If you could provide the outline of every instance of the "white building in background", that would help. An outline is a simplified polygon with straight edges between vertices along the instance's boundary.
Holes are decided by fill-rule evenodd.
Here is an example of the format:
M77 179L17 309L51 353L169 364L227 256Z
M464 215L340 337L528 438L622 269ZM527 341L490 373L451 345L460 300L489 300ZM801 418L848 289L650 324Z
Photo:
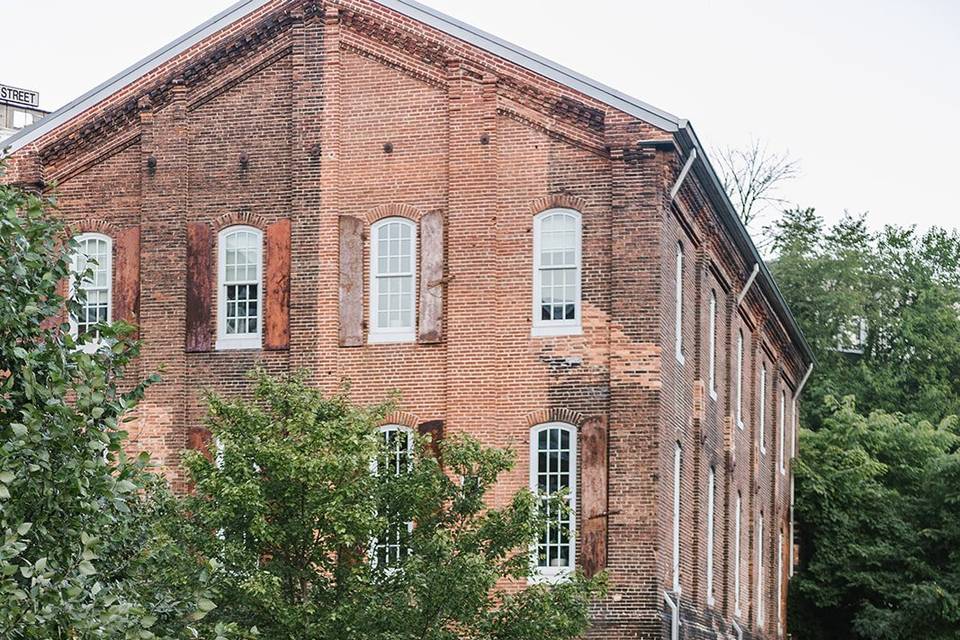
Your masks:
M0 84L0 148L3 148L3 140L20 130L30 126L49 113L39 108L39 96L38 92Z

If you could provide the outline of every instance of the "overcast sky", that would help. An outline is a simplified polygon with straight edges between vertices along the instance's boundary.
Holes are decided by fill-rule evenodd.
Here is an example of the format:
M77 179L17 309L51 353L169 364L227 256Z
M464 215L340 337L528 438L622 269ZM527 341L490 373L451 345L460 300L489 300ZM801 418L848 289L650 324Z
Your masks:
M869 212L871 227L890 223L960 227L960 206L954 192L960 166L960 0L748 0L428 0L429 5L693 122L701 140L710 148L747 145L752 138L764 141L774 151L788 151L801 162L801 176L784 188L783 196L798 204L814 206L830 220L844 212ZM0 0L4 55L0 56L0 82L39 91L43 108L54 110L228 6L232 0L167 0L149 3L126 0Z

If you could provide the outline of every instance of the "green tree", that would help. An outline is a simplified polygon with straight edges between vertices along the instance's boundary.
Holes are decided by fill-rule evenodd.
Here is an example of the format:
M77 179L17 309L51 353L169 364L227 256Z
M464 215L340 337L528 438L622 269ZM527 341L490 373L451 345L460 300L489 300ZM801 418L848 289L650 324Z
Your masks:
M960 467L958 422L954 416L937 426L881 412L859 415L852 397L840 403L827 399L824 421L817 431L801 431L801 455L796 466L797 515L802 523L804 568L792 582L791 628L802 638L828 639L856 637L873 640L954 639L960 637Z
M170 513L171 502L160 480L149 472L146 455L131 460L124 454L122 422L153 379L120 387L119 379L139 348L124 324L98 326L99 339L88 334L75 341L62 317L64 309L76 314L83 295L66 300L60 292L65 281L80 283L85 274L71 275L71 253L76 246L66 237L63 223L47 214L53 203L10 187L0 187L0 369L0 637L13 639L193 637L194 626L210 606L203 584L206 568L159 542L157 525Z
M196 491L184 501L183 545L202 557L222 559L225 570L217 576L221 606L212 613L212 619L237 622L275 640L362 638L369 640L517 640L535 637L548 640L574 638L587 629L589 600L603 590L603 580L576 576L560 585L528 585L530 548L543 524L537 508L538 498L526 490L519 492L502 508L491 508L485 498L500 476L512 467L512 455L461 436L443 441L440 450L443 468L425 441L417 437L409 452L405 432L383 435L377 427L390 405L366 408L353 405L343 394L328 399L296 378L276 379L257 372L254 401L209 399L209 422L215 454L193 453L185 462ZM515 588L502 588L510 580Z
M816 355L819 365L804 394L814 401L803 403L805 425L816 429L829 413L819 400L829 395L840 397L853 394L866 412L877 409L936 422L960 412L960 235L935 228L921 234L912 228L887 227L877 233L867 229L864 217L847 216L830 228L811 208L786 211L776 226L771 269ZM863 322L865 342L858 343L859 319Z

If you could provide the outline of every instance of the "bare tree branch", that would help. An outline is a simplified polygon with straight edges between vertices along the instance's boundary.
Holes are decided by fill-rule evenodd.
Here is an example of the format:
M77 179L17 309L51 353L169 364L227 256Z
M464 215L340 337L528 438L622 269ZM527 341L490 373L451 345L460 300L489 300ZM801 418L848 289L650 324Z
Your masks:
M723 185L745 225L749 226L756 221L770 208L783 208L788 202L776 194L784 182L796 178L799 174L799 163L786 152L776 153L769 151L766 145L757 140L752 140L748 147L740 148L726 148L718 150L716 154Z

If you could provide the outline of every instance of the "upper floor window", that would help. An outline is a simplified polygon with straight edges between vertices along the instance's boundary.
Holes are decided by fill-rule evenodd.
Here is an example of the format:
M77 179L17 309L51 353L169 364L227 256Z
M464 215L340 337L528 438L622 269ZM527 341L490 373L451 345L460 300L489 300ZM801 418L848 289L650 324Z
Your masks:
M735 399L736 419L738 427L742 429L744 426L742 406L742 402L744 353L744 335L742 329L738 331L736 360L736 374L737 378L736 383L736 394Z
M681 590L680 571L680 533L681 501L682 447L678 441L675 447L673 478L673 518L672 541L672 569L673 591L678 594Z
M575 537L576 511L576 498L577 432L573 426L562 423L550 423L534 427L531 433L530 456L530 489L541 497L541 507L547 522L534 551L538 577L549 579L568 576L574 571L576 542ZM563 492L563 500L566 504L566 509L557 509L553 499L559 492Z
M684 260L683 248L682 243L678 242L676 250L675 267L675 357L682 364L684 363L683 344L683 282Z
M369 342L406 342L415 340L416 282L416 224L407 218L392 217L380 220L371 226L370 267L371 289Z
M712 289L709 303L708 352L708 366L709 388L711 397L715 399L717 397L716 384L716 341L717 319L717 300L716 291Z
M386 425L380 428L381 448L378 456L371 465L373 474L385 477L398 476L408 472L413 464L413 453L414 439L412 429L398 425ZM410 554L409 542L414 523L392 513L393 507L385 505L387 524L386 529L373 542L372 560L375 566L390 567L398 564Z
M784 459L785 451L785 425L786 403L786 395L784 390L781 390L778 415L778 463L781 474L785 474L785 463Z
M706 536L706 591L707 603L712 606L714 602L714 555L715 533L715 509L716 475L715 469L712 465L709 470L707 487Z
M534 290L533 335L557 335L579 333L581 329L581 216L579 212L569 209L553 209L540 214L534 218Z
M71 318L71 327L75 338L89 332L98 337L95 326L99 323L108 323L112 321L112 240L106 235L95 233L86 233L75 237L77 247L72 257L72 269L75 274L87 274L79 284L77 293L82 292L84 299L80 304L80 309L77 316Z
M761 368L760 374L759 395L759 446L761 454L766 453L766 416L767 394L767 368L765 362Z
M262 279L262 232L256 228L243 226L233 226L221 231L218 238L218 332L217 349L255 349L261 347Z

